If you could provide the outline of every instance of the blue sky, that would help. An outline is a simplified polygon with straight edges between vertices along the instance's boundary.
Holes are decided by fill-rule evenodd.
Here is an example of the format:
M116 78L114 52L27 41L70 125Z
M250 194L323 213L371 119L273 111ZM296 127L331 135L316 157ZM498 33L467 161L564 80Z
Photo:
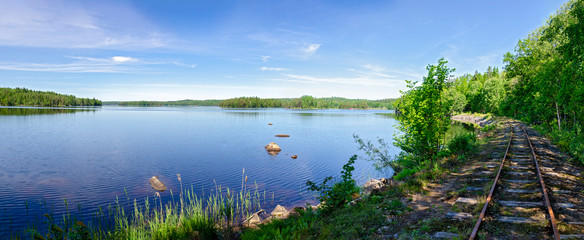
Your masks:
M567 1L562 0L424 1L314 1L169 1L147 0L124 1L26 0L0 0L0 87L22 87L106 100L150 100L221 99L242 96L277 97L297 97L304 95L375 99L399 97L399 90L405 90L405 80L421 80L426 73L425 67L443 57L449 61L449 67L456 68L456 75L485 70L489 66L502 67L502 54L513 50L518 41L540 26Z

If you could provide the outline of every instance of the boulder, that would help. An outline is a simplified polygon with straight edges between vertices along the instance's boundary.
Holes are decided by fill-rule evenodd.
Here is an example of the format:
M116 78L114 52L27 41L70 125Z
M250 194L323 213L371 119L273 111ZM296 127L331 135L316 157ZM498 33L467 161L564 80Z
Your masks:
M297 159L299 157L296 155L291 156L292 159Z
M273 211L272 210L271 215L277 218L283 219L284 218L288 217L289 213L287 209L286 211L286 208L280 205L277 205Z
M152 188L156 190L157 191L162 192L166 190L167 188L158 178L158 176L154 176L150 178L149 182Z
M381 181L376 179L371 179L363 185L362 190L362 194L365 195L370 195L371 193L375 193L380 191L383 189L384 185L385 184Z
M276 143L272 142L269 143L269 144L265 146L265 147L269 154L276 155L281 151L281 149Z
M261 210L253 214L244 221L244 225L248 227L254 227L261 223L262 223L262 218L261 220L260 214L265 210Z
M278 134L274 136L278 137L290 137L290 135L286 134Z

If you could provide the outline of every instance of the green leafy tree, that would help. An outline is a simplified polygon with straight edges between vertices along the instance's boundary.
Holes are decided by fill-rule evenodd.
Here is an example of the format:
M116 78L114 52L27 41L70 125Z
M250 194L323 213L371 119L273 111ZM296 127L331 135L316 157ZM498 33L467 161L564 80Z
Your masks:
M446 80L450 74L455 69L451 69L446 66L447 61L440 59L437 65L427 65L428 74L420 85L416 85L417 82L407 81L409 90L403 93L402 97L399 101L397 107L401 114L400 124L398 128L403 134L395 137L394 145L401 148L402 152L397 160L412 160L417 163L428 160L433 161L443 146L444 137L450 122L450 118L449 113L450 107L447 102L443 101L443 92L446 87Z

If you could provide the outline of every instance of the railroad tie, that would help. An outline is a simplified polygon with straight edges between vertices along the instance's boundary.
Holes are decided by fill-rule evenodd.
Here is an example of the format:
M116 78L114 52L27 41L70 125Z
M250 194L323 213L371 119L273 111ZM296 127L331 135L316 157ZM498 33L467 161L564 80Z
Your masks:
M527 194L536 193L540 192L539 189L504 189L505 192L514 193L523 193Z
M513 207L539 207L544 206L544 203L542 202L530 202L512 201L498 201L498 203L504 206Z
M459 197L455 202L456 203L464 203L473 205L477 203L478 201L476 199L470 198Z
M473 215L469 213L459 212L449 212L446 214L446 218L457 219L461 220L462 219L468 219L473 218Z
M498 217L494 219L501 222L503 222L518 224L531 224L540 222L532 219L521 217L499 216L501 217Z

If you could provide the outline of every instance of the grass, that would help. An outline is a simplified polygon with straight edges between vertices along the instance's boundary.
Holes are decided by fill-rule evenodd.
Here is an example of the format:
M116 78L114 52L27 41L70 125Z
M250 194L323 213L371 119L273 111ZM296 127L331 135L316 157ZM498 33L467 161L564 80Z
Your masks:
M230 239L235 238L240 225L253 213L261 209L262 195L258 191L256 183L255 189L248 189L246 185L247 178L242 179L242 189L238 192L219 186L215 186L215 192L206 198L198 197L192 187L188 190L183 189L181 177L177 175L181 188L178 201L172 201L163 205L161 197L157 192L153 202L147 198L144 204L140 204L134 199L131 209L124 208L124 204L117 198L114 205L108 207L107 212L102 209L92 215L92 224L88 226L71 215L65 199L64 203L67 207L67 213L63 215L62 220L49 214L44 215L42 221L34 223L25 235L14 235L12 239L100 239ZM131 199L126 194L127 200ZM265 191L263 197L265 201Z
M381 233L377 231L381 227L388 224L388 218L391 216L397 216L410 210L401 200L403 197L403 190L398 187L394 187L380 194L364 197L362 201L344 208L335 209L330 212L326 212L309 208L302 210L286 219L276 219L268 223L259 225L257 228L252 228L244 229L241 239L366 239L378 237Z

